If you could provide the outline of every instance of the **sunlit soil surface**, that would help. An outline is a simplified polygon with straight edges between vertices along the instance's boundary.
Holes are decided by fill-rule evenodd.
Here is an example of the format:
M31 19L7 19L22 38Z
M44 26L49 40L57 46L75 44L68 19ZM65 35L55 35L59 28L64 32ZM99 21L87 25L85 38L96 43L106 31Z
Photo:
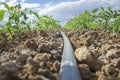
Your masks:
M0 41L0 80L57 80L59 76L59 71L60 67L61 57L63 45L63 41L59 31L35 31L31 33L27 32L21 33L18 35L14 36L12 41L8 41L3 33L1 33L2 37ZM102 29L98 29L94 30L64 30L65 34L69 37L73 46L73 48L75 51L75 56L78 63L78 66L83 77L83 80L120 80L120 35L116 36L115 36L111 33L104 32L104 30Z

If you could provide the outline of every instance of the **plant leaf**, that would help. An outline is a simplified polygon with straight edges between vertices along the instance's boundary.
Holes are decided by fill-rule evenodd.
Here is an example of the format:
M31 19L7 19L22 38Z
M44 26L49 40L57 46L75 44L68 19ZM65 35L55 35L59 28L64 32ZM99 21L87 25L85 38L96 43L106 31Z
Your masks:
M98 8L94 9L92 11L93 14L97 12L98 10Z
M3 20L5 11L4 10L0 10L0 21L2 21Z
M10 8L10 7L7 3L3 2L2 3L6 8L9 12Z
M113 31L114 29L114 33L118 33L120 30L120 19L116 19L118 20L115 20L114 26Z
M101 7L101 10L104 11L105 11L104 7Z
M112 7L108 7L108 9L112 14L113 12Z
M37 12L32 12L32 14L34 14L39 20L39 16Z

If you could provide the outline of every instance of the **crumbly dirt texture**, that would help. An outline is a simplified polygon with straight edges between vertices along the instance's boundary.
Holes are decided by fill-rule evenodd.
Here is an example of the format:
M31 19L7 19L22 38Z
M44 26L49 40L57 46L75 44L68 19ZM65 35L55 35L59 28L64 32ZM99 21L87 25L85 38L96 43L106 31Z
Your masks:
M0 80L57 80L59 77L59 73L61 61L63 45L63 42L62 37L59 31L48 31L42 30L42 31L24 32L20 33L13 37L13 40L9 41L6 38L4 33L0 33ZM113 35L113 33L105 32L104 29L97 29L93 30L63 30L70 40L72 44L74 50L74 54L76 58L80 72L83 78L83 80L120 80L120 35Z

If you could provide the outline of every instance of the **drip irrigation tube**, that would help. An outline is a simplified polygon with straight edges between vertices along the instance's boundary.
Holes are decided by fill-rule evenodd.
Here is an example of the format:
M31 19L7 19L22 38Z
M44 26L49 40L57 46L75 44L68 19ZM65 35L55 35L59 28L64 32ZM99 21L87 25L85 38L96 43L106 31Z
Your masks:
M60 69L60 75L59 80L82 80L82 78L79 70L77 64L76 60L73 53L74 52L71 44L69 40L66 36L61 30L60 32L62 36L64 41L64 45L62 59Z

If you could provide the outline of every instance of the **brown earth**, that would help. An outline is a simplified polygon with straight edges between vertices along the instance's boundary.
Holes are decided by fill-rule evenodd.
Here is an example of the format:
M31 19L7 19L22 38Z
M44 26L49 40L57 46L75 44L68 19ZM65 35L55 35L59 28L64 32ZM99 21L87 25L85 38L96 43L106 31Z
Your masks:
M0 80L57 80L59 76L60 63L63 45L63 41L59 31L33 31L32 33L26 32L20 33L13 37L13 40L9 41L5 38L5 34L4 33L0 33L1 34L0 45ZM67 34L67 35L71 41L72 44L75 51L75 56L77 60L78 64L78 66L83 77L83 80L120 80L120 35L115 36L112 33L104 32L104 29L97 29L93 30L64 30L65 34Z

